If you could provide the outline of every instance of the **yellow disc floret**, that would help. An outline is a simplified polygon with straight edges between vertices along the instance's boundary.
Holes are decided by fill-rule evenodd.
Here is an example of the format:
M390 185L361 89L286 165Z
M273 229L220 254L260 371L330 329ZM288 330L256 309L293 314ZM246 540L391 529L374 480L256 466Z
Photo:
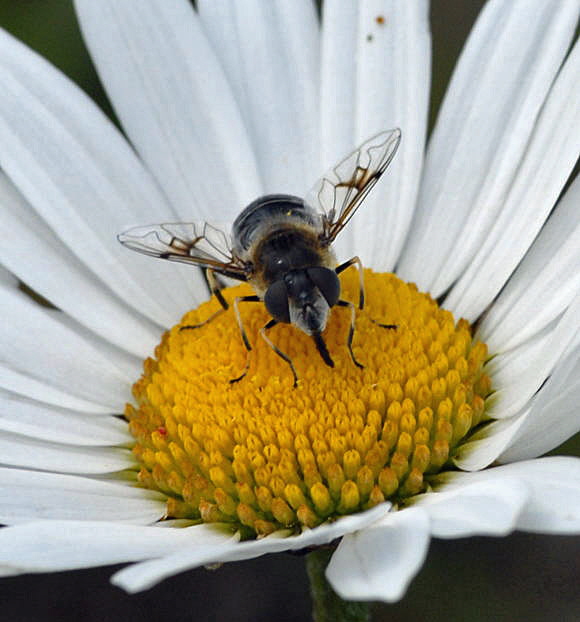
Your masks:
M259 336L259 329L270 319L262 303L240 305L243 324L254 349L247 355L232 309L198 329L181 331L179 327L201 323L220 307L215 299L186 314L182 323L166 333L133 389L137 406L127 405L126 415L136 442L133 450L141 465L140 483L168 495L167 515L211 522L229 522L253 535L264 535L282 527L312 527L340 515L361 511L389 499L395 501L425 490L425 476L443 469L455 448L484 416L484 403L491 390L489 377L482 371L487 354L486 345L473 341L467 321L455 322L451 312L441 309L430 297L391 274L378 274L365 270L366 308L357 314L353 351L363 370L354 365L346 346L351 311L334 307L324 337L336 367L330 368L323 362L312 339L291 325L278 325L268 333L272 341L292 359L300 381L295 389L290 368ZM355 270L348 270L341 278L343 299L358 301L358 278ZM226 300L251 293L249 286L243 285L223 291ZM249 371L242 381L230 384L244 369L249 355ZM397 329L385 329L378 324L395 324Z

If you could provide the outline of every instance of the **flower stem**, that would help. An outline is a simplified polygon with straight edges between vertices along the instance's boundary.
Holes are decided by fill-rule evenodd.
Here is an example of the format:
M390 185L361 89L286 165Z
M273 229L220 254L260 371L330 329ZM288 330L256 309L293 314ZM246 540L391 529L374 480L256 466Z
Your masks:
M313 605L313 622L370 622L370 603L346 601L340 598L332 589L325 577L325 571L334 550L321 548L308 553L306 560L307 570L310 583L310 588Z

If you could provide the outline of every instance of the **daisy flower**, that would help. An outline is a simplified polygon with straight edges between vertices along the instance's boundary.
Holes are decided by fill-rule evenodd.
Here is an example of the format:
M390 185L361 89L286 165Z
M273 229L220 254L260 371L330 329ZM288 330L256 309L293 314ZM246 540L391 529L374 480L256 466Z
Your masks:
M2 309L0 523L0 574L9 575L133 562L115 574L112 582L134 593L186 569L292 550L336 544L325 575L343 599L397 601L423 563L430 539L505 534L516 530L560 534L580 533L580 459L542 456L578 431L580 386L580 181L566 185L580 150L580 48L573 40L579 13L578 0L490 0L480 15L457 64L429 143L425 146L430 72L428 2L324 2L320 21L312 3L198 1L196 11L184 0L75 0L84 37L120 122L124 135L65 77L7 33L0 33L0 216L5 231L0 244ZM393 163L334 246L341 261L358 254L365 264L367 306L358 315L353 350L365 369L355 368L347 351L348 312L334 308L325 337L336 368L326 367L307 338L290 325L277 328L275 343L294 360L301 381L295 390L289 368L257 335L268 316L261 304L242 313L253 349L247 378L231 386L228 381L245 365L246 353L232 311L194 332L178 328L202 321L219 308L197 270L138 257L120 246L115 236L132 225L180 221L231 222L245 205L268 192L303 196L319 175L374 133L400 127L403 139ZM351 270L341 280L345 299L356 300L358 276ZM19 291L19 280L52 304L42 307ZM228 299L251 292L244 284L224 293ZM385 331L373 319L398 325Z

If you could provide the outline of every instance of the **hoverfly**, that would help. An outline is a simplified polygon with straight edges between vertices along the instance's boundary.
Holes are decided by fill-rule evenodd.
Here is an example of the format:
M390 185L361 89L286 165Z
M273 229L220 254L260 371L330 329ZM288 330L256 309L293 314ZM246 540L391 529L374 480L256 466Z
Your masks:
M236 382L244 378L249 368L251 345L243 325L239 310L239 303L262 302L272 317L260 330L261 337L290 366L296 387L298 378L292 359L271 341L266 332L280 323L291 323L312 337L322 360L332 368L334 364L322 336L333 306L348 307L352 313L347 345L353 364L362 367L351 350L355 327L355 304L340 298L339 274L352 265L358 267L360 284L359 309L364 307L364 285L362 263L357 255L338 266L331 244L346 225L389 165L400 143L401 133L398 128L374 135L329 171L315 186L307 199L289 195L277 194L260 197L247 206L234 221L231 237L208 223L173 223L133 228L118 236L120 243L133 250L164 259L191 264L205 269L212 294L218 299L221 308L201 324L185 326L181 330L200 328L228 309L229 305L221 293L223 286L216 278L216 274L252 284L255 294L234 298L233 307L248 357L243 373L229 382ZM396 328L395 324L382 327Z

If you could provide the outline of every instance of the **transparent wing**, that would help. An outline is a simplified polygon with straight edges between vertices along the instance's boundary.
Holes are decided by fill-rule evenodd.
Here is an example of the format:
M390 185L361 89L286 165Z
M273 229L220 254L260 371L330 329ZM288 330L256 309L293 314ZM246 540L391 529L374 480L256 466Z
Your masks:
M123 245L132 250L148 255L172 261L190 264L205 268L209 268L225 276L239 280L247 280L250 273L249 267L235 256L231 250L230 237L220 229L204 222L198 223L170 223L155 225L135 227L119 235L118 239Z
M330 244L345 226L387 168L394 156L401 140L401 131L397 128L376 134L325 174L317 183L305 199L310 206L322 212L323 226L321 241L325 244Z

